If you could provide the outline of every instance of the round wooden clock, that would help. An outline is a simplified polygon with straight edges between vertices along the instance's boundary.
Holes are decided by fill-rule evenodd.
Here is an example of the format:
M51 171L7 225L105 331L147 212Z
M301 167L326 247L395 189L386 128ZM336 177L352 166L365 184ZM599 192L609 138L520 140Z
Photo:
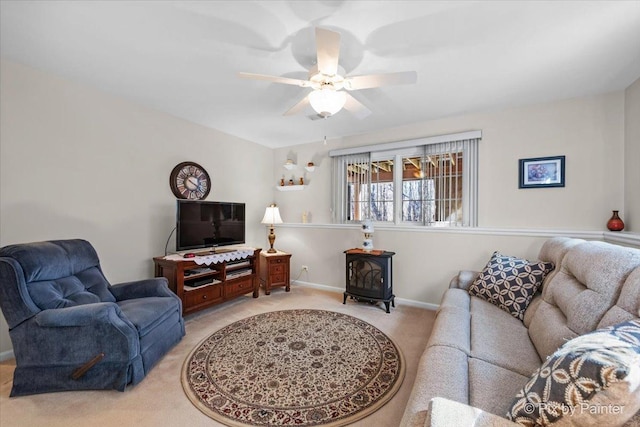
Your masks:
M187 161L180 163L174 167L170 175L170 186L173 193L177 198L196 200L205 199L209 193L210 189L210 177L203 167L196 163Z

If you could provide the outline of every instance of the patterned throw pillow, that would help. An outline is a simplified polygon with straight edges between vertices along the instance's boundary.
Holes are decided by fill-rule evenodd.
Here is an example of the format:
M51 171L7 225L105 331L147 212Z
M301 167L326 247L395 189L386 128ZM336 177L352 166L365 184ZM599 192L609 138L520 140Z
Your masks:
M514 257L502 255L498 252L494 252L490 260L480 274L469 287L469 294L485 300L508 312L522 321L526 309L545 277L555 266L550 262L532 262Z
M640 408L640 319L635 319L577 337L567 342L543 363L516 397L507 418L524 426L548 426L557 423L562 425L607 426L621 425L633 417Z

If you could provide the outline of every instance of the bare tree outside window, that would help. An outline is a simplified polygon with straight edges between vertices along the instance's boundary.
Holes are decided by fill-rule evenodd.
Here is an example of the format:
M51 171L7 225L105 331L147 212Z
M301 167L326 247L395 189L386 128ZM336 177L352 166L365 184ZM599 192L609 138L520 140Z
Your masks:
M342 222L357 222L367 219L382 223L448 227L455 226L472 226L476 225L477 197L477 144L479 138L406 147L394 151L390 150L334 157L335 176L334 189L335 206L340 207Z

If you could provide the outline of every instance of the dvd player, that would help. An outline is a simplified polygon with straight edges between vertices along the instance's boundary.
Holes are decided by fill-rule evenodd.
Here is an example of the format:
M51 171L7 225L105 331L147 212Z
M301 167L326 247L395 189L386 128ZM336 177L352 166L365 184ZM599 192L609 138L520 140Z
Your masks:
M202 286L205 285L212 283L212 278L210 277L204 277L206 278L197 279L186 283L187 286L196 287Z

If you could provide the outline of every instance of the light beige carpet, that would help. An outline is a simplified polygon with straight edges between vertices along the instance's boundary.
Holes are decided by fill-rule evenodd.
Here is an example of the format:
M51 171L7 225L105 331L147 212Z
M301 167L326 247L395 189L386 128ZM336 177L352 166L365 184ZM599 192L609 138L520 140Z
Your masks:
M351 424L356 427L372 426L391 427L399 425L415 376L417 363L428 339L435 315L433 311L397 304L390 314L386 314L382 307L347 300L347 305L342 305L342 293L324 291L293 285L289 294L278 288L267 297L262 291L258 300L246 296L186 317L186 337L158 363L141 383L123 392L112 391L66 392L9 398L13 361L0 363L0 427L39 426L55 427L92 426L118 427L133 426L202 426L215 427L223 425L202 414L189 400L181 387L181 370L183 361L194 347L205 338L224 326L250 316L271 311L304 308L322 309L345 313L370 323L392 338L404 355L407 367L405 379L400 389L388 403L371 415Z

